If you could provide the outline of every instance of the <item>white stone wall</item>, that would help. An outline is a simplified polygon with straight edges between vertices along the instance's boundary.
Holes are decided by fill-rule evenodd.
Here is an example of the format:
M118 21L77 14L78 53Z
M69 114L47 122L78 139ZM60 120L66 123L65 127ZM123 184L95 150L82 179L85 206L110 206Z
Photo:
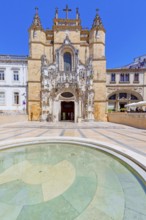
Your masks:
M117 86L118 84L119 86L123 84L126 85L143 85L144 83L144 73L140 71L136 70L134 71L136 72L131 71L133 72L128 71L126 72L122 72L122 69L121 72L116 72L116 68L114 72L114 70L109 73L110 72L107 72L106 77L107 86L108 85L113 84ZM121 83L120 80L120 74L122 73L129 73L129 83L123 82L125 83ZM139 83L134 83L134 75L135 73L139 73ZM111 74L114 73L115 73L116 77L115 83L111 83Z
M5 100L4 104L0 104L0 109L1 113L4 112L12 112L10 111L17 112L26 112L27 94L27 88L26 90L27 84L27 64L26 59L24 63L24 61L11 59L7 60L7 55L5 61L3 56L1 61L1 58L0 61L0 70L4 70L5 76L5 80L0 80L0 92L5 92ZM14 92L18 92L19 94L19 104L14 104ZM14 80L14 76L13 78L14 72L12 71L18 71L19 76L19 80L17 81Z

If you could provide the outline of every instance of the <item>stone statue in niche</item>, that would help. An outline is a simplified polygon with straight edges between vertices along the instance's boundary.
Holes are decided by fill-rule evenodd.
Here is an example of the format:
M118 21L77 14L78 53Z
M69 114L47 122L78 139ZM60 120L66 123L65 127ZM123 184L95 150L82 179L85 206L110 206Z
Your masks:
M92 67L92 56L90 56L88 60L88 67Z
M89 120L93 120L94 119L93 110L94 96L94 91L92 90L91 89L88 93L88 97L87 108L88 118Z
M59 68L59 50L57 48L56 52L56 56L55 54L56 60L56 69L58 72Z
M93 106L94 96L94 91L92 89L90 92L89 90L88 97L88 105Z
M78 68L79 62L79 57L78 56L79 52L76 48L75 53L75 58L76 64L76 68Z
M42 67L44 67L48 66L48 63L46 55L42 55L41 60Z

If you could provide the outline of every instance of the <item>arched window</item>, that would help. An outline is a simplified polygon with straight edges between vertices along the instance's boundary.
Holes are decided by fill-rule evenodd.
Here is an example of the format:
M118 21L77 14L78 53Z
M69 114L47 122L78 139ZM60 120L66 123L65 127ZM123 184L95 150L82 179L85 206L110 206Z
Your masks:
M65 52L67 53L64 53L64 71L66 72L71 71L72 67L71 54L69 52Z
M110 95L109 100L116 100L116 94L115 94L111 96Z
M127 99L128 94L126 93L119 93L119 99Z
M138 100L138 98L134 95L131 94L131 100Z

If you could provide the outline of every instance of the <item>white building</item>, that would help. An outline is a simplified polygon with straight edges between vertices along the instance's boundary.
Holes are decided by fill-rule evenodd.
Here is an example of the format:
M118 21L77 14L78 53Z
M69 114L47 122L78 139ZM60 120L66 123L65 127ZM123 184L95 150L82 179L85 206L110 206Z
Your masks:
M27 94L27 56L18 56L4 55L0 55L0 113L24 113L26 112Z
M106 77L107 87L107 93L108 107L109 111L123 111L126 104L128 104L141 101L146 100L146 55L133 59L135 61L128 65L124 66L120 68L109 69L108 68Z

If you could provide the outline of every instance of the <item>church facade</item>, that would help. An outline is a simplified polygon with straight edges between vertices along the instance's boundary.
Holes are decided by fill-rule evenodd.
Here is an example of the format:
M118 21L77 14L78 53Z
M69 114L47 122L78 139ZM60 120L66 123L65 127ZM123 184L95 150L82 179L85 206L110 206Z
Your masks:
M106 96L106 69L105 46L105 30L97 10L92 27L90 30L82 28L79 10L76 8L76 14L74 19L70 19L68 15L71 9L70 10L67 5L64 10L66 14L66 18L59 18L58 9L55 10L54 24L51 30L50 29L44 30L41 23L37 8L36 10L32 25L29 30L29 47L28 70L28 112L29 120L37 120L57 122L63 120L79 122L84 120L88 121L93 120L102 121L106 120L107 105Z

